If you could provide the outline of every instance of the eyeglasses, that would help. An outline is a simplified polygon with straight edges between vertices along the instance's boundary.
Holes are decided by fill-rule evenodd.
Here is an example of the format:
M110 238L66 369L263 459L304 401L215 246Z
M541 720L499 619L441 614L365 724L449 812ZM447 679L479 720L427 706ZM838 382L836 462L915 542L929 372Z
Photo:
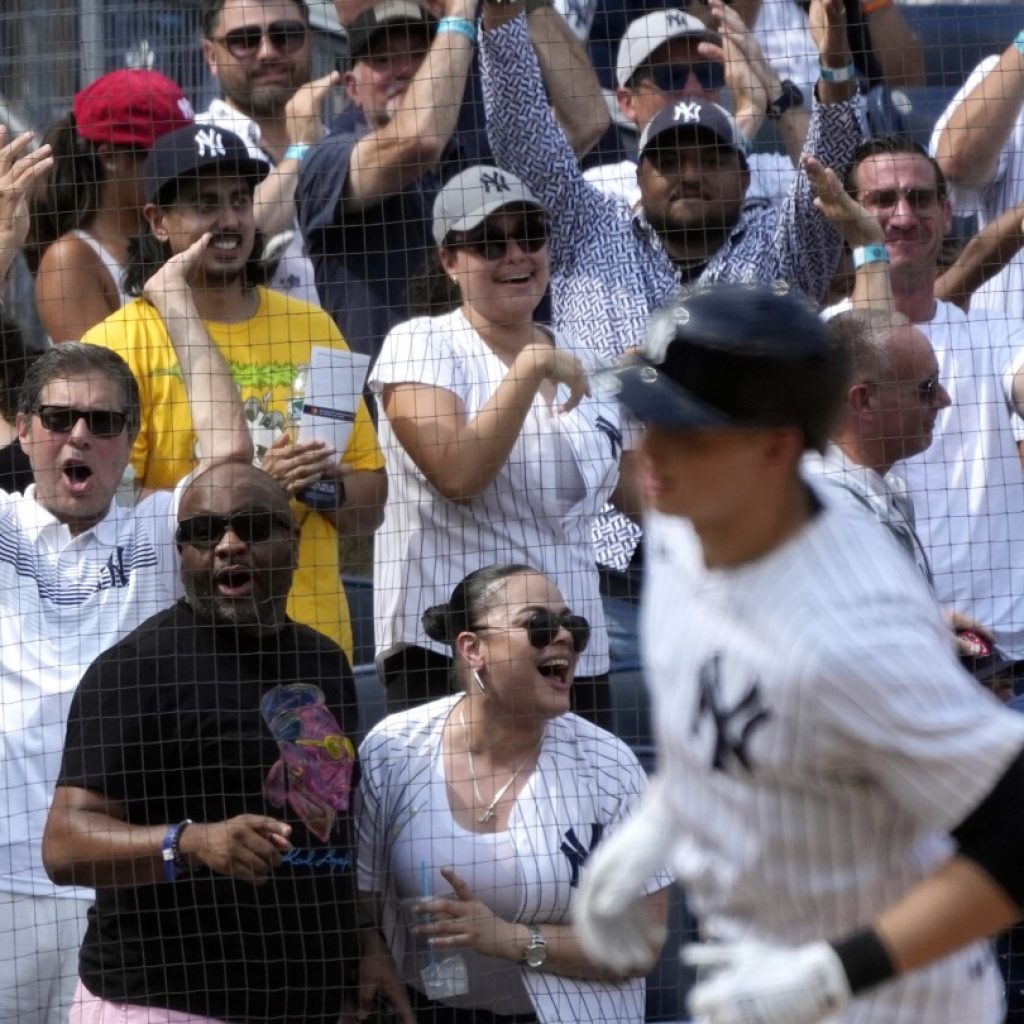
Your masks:
M916 212L933 210L939 203L939 192L937 188L931 187L914 187L916 188L872 190L865 192L861 200L863 206L885 211L892 211L903 197L909 206Z
M537 609L524 623L514 624L508 627L490 626L475 626L472 632L482 632L496 630L525 629L531 645L539 650L554 642L560 630L564 628L570 633L575 651L580 654L587 648L590 636L590 625L587 619L582 616L567 612L556 614L547 609Z
M897 387L904 386L909 386L913 388L921 402L930 405L938 399L941 391L940 377L936 374L918 382L900 381L874 381L866 383L873 383L879 386L886 384Z
M511 232L504 232L486 221L480 228L445 242L446 248L461 248L469 251L486 261L493 261L505 257L512 241L524 252L532 254L539 252L548 242L548 230L546 218L540 215L523 216L522 222Z
M277 52L290 54L299 51L306 39L308 28L304 22L297 20L281 20L270 23L265 29L258 25L249 25L236 28L219 37L210 37L212 41L224 46L235 58L242 60L253 57L259 50L265 34L271 45Z
M89 431L95 437L114 437L120 435L128 421L128 414L119 411L102 409L92 409L82 410L71 407L52 405L40 405L34 410L44 428L52 433L65 434L71 433L79 420L84 420Z
M639 69L633 77L632 82L634 88L645 83L650 83L660 91L666 93L680 93L685 91L692 73L704 90L719 90L725 87L724 67L721 63L714 61L701 61L691 63L674 63L653 65Z
M202 514L181 520L176 531L176 543L202 549L213 548L219 543L229 528L245 544L265 543L274 537L292 532L292 521L282 513L261 509L238 511L229 516Z

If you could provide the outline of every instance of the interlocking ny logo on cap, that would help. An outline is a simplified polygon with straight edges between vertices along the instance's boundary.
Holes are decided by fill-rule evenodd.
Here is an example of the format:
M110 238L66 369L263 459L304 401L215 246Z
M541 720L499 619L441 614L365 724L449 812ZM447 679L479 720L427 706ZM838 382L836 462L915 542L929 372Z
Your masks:
M216 156L226 156L226 150L221 133L211 128L205 128L198 131L195 136L195 143L199 157Z
M700 107L695 101L684 101L677 102L674 109L673 118L676 122L689 123L699 122L700 118Z
M671 10L666 12L665 17L666 25L670 28L685 27L689 27L682 13L678 11Z
M481 174L480 179L480 183L486 194L494 191L499 193L511 191L511 187L503 174L497 171Z

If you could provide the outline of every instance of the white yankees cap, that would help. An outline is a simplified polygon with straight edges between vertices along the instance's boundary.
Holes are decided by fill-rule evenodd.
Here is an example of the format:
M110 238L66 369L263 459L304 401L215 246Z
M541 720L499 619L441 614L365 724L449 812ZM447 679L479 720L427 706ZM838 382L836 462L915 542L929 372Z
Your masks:
M449 233L470 231L482 223L492 213L512 204L533 206L542 211L544 207L521 181L513 173L488 165L475 165L451 179L436 197L433 209L433 236L438 245L442 245Z
M619 85L625 87L640 66L648 60L653 52L673 38L686 37L720 43L721 37L707 27L696 17L677 9L666 9L653 12L637 19L630 23L620 42L617 54L616 77Z
M640 138L638 150L641 158L645 155L649 147L662 135L685 128L703 128L713 133L718 139L745 156L747 149L747 144L730 113L717 103L695 97L687 97L669 105L657 114L648 124Z

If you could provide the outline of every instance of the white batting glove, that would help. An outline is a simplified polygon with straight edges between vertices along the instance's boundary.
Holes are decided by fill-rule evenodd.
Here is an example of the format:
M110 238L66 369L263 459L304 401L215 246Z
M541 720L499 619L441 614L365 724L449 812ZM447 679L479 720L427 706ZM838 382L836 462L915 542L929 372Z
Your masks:
M667 932L665 925L652 919L645 900L647 886L656 875L665 870L674 837L666 801L658 796L658 783L652 782L638 811L613 834L602 841L583 869L580 886L573 908L574 926L584 951L595 962L622 973L627 973L648 965L663 945Z
M731 944L699 944L686 946L681 956L686 964L715 971L710 978L699 982L691 991L688 1002L691 1013L699 1024L824 1024L837 1019L852 997L845 971L834 949L824 941L790 949L750 942Z

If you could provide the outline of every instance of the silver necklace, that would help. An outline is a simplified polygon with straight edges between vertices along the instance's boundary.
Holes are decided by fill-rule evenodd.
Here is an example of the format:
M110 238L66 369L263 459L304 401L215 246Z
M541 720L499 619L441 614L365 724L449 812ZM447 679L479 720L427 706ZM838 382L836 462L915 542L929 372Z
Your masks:
M525 762L525 759L513 771L510 777L506 782L496 793L491 801L486 807L485 812L476 819L482 824L487 824L496 817L496 806L516 780ZM484 798L479 788L472 751L467 741L467 748L468 762L474 793L479 804L484 804ZM466 725L463 705L460 709L460 723L464 729L469 729Z

